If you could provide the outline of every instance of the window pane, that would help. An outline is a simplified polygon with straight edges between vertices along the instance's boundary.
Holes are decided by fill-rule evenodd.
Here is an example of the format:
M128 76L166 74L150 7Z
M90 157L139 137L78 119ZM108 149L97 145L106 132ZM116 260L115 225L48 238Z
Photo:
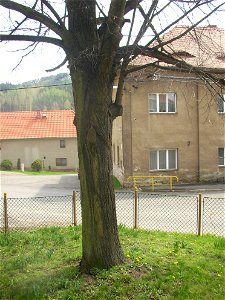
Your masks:
M65 148L65 140L60 140L60 148Z
M224 148L218 148L218 164L221 165L225 165L225 153Z
M157 112L157 98L156 94L150 94L149 97L149 111L152 112Z
M67 166L67 158L56 158L56 166Z
M168 161L169 159L168 164L168 168L171 169L176 169L176 150L168 150Z
M225 112L225 101L224 103L225 99L225 96L221 97L221 95L218 99L218 112Z
M166 150L160 150L159 153L159 169L166 169Z
M159 94L159 112L166 112L166 94Z
M151 151L150 154L150 170L156 170L157 168L157 151Z
M176 109L175 104L176 100L175 98L175 94L173 93L169 93L168 96L168 112L175 112L175 107Z

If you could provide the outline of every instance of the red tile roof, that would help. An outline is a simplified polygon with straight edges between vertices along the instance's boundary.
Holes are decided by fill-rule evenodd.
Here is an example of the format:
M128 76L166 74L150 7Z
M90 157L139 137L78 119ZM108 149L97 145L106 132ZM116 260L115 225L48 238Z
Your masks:
M20 139L43 138L52 138L56 137L63 138L69 138L76 137L77 135L76 129L73 123L75 113L71 110L59 110L55 111L32 111L10 112L0 112L0 140L11 139Z
M206 67L211 68L225 68L225 30L217 27L218 26L207 26L205 27L197 27L178 39L173 41L167 45L164 46L164 49L170 53L175 57L181 59L194 66ZM168 41L178 36L189 28L186 26L176 26L160 38L162 42ZM133 63L136 65L148 63L154 61L154 59L144 56L140 55ZM178 54L183 52L191 55L188 56L190 57ZM156 41L151 47L157 45Z

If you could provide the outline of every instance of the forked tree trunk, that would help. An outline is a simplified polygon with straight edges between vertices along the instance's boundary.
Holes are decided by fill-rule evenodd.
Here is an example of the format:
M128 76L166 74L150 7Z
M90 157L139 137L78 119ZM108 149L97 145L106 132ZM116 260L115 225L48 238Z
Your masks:
M112 139L112 122L108 110L111 99L112 85L108 87L108 81L97 74L92 75L87 72L71 71L71 75L74 93L75 101L76 124L78 133L78 150L80 174L81 192L82 222L82 252L81 271L88 273L92 267L107 268L122 263L124 259L123 253L119 242L116 215L115 196L112 180L112 172L113 168L112 163L111 147Z

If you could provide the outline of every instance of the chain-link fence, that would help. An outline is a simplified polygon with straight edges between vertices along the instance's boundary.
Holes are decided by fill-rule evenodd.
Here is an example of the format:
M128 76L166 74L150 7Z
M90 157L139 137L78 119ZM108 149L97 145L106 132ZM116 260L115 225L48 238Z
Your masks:
M46 197L24 198L7 198L7 216L1 213L2 217L2 222L3 224L6 218L8 223L7 225L9 229L36 228L46 226L63 226L68 225L73 223L72 214L72 199L71 195L67 196L50 196Z
M118 224L133 228L141 228L149 230L157 230L171 232L178 232L198 234L208 234L206 233L221 235L225 234L225 198L213 198L198 196L186 196L173 194L167 195L150 193L146 192L137 192L127 191L125 192L116 192L116 202L117 218ZM75 191L73 195L63 196L36 197L34 198L9 198L5 195L1 202L0 209L0 223L1 231L6 232L10 230L36 228L50 226L58 226L81 225L81 208L80 191Z
M169 231L178 232L197 233L197 197L193 196L165 195L158 195L146 193L139 193L139 204L138 225L140 228L154 230Z
M224 236L225 234L225 199L223 198L214 198L204 197L203 200L203 225L202 230L203 234L212 233L217 234L215 235L220 235Z

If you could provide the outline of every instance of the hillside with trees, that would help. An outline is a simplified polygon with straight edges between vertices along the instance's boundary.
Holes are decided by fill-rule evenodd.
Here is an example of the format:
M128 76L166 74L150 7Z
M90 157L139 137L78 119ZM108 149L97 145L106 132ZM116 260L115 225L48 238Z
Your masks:
M55 110L72 109L74 108L73 101L73 96L72 94L71 81L68 73L58 73L60 74L44 77L38 79L22 83L23 84L1 83L0 86L0 112L20 111L43 110Z

